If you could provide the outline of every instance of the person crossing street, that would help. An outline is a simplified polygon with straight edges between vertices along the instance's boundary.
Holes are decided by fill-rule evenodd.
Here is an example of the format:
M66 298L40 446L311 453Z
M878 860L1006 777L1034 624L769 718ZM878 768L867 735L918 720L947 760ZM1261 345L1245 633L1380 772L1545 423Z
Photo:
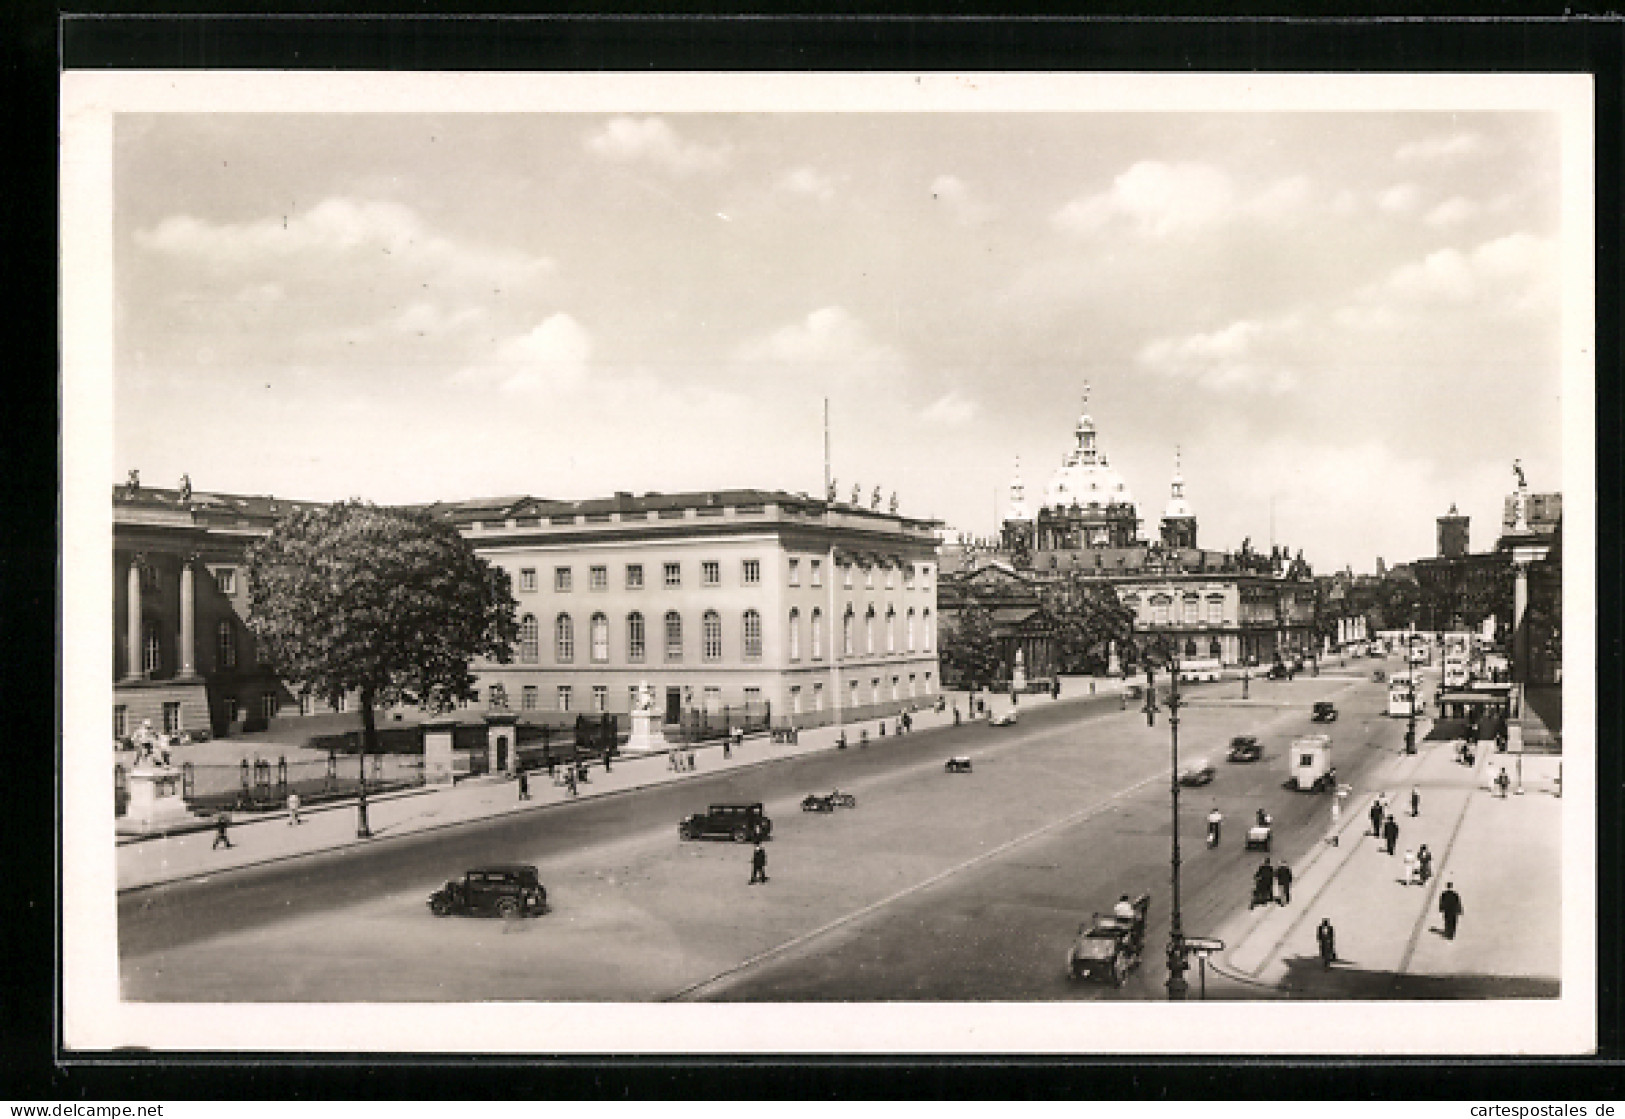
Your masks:
M1444 925L1443 934L1446 939L1454 939L1458 922L1464 911L1461 900L1452 883L1448 883L1440 898L1440 910Z
M1336 959L1335 938L1335 931L1329 919L1324 916L1316 930L1316 937L1317 943L1324 968L1329 969Z
M1291 888L1293 880L1293 873L1289 866L1283 863L1276 867L1275 881L1278 894L1277 903L1283 906L1290 905L1291 899Z
M755 845L752 855L752 871L749 885L754 885L760 882L765 884L768 880L765 870L767 859L765 851L759 840Z

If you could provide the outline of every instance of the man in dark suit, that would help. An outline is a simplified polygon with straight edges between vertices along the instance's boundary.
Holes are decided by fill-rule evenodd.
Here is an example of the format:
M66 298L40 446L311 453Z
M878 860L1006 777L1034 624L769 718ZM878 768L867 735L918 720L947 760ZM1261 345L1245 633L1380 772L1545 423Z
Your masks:
M1447 939L1454 939L1458 921L1464 910L1458 893L1454 890L1453 883L1448 883L1440 898L1440 909L1444 924L1444 934Z

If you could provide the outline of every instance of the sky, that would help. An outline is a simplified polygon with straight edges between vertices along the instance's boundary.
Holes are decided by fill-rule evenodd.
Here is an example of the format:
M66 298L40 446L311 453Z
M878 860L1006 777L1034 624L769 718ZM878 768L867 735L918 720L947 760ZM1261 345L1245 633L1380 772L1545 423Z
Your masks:
M1472 548L1492 548L1517 457L1536 492L1561 488L1559 131L1554 113L1367 113L119 113L113 126L114 483L136 468L146 484L302 498L413 502L525 493L553 499L736 486L822 492L825 398L838 491L896 492L904 514L942 519L952 532L991 533L1007 507L1014 458L1033 496L1070 447L1086 384L1100 442L1153 525L1167 499L1177 444L1203 547L1266 546L1273 535L1325 571L1434 554L1434 519L1454 503L1472 518Z

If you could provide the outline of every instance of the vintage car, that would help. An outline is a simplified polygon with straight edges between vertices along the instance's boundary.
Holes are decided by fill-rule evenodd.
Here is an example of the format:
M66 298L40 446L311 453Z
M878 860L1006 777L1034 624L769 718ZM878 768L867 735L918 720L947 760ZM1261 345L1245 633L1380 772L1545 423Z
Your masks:
M1227 756L1228 762L1241 763L1252 762L1260 759L1262 755L1262 748L1255 736L1237 736L1232 739Z
M1141 894L1132 904L1135 916L1127 918L1111 913L1093 913L1089 920L1080 925L1077 936L1068 952L1067 965L1068 978L1074 980L1093 978L1108 979L1120 987L1131 969L1138 964L1143 953L1149 900L1149 894Z
M450 881L430 896L427 904L436 916L461 915L490 915L511 917L539 915L547 910L546 892L539 880L536 866L515 864L487 866L468 870L462 879Z
M962 772L967 773L972 771L972 763L969 756L956 756L950 758L945 762L944 771L948 773Z
M1209 760L1200 758L1192 761L1180 769L1178 779L1180 784L1186 786L1202 786L1212 782L1216 774L1216 768Z
M810 794L801 801L801 810L805 812L833 813L837 808L832 797L825 795Z
M1328 701L1314 702L1311 719L1316 722L1331 722L1337 719L1338 714L1334 704Z
M770 839L772 823L766 816L761 802L745 804L713 804L704 812L688 815L679 824L680 839L724 838L740 843Z
M1020 717L1017 709L1013 708L990 715L989 725L999 727L1015 725Z
M1286 786L1295 790L1321 793L1333 791L1337 787L1335 767L1332 763L1332 741L1325 733L1298 737L1291 745L1288 752L1290 775Z
M1271 850L1272 842L1272 819L1268 813L1260 811L1255 818L1253 825L1249 827L1245 841L1245 848L1251 850L1255 849L1267 852Z
M1267 678L1271 680L1281 680L1288 679L1292 672L1285 663L1277 662L1272 664L1267 674Z

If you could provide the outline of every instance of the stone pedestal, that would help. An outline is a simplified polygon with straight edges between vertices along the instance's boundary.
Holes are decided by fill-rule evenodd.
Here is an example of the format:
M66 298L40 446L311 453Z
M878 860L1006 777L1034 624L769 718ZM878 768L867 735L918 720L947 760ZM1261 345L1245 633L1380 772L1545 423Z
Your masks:
M455 779L453 767L455 722L449 719L429 721L423 725L424 743L424 765L425 783L431 785L451 785Z
M1011 679L1012 693L1018 693L1026 689L1027 683L1023 651L1018 649L1015 656Z
M179 768L142 764L132 769L127 778L128 798L125 821L143 830L149 830L192 819L192 815L185 803L181 792L182 776Z
M630 755L664 752L670 748L664 735L661 716L652 710L634 710L631 714L631 733L621 752Z
M1115 642L1109 642L1107 674L1110 677L1120 677L1122 673L1122 667Z

